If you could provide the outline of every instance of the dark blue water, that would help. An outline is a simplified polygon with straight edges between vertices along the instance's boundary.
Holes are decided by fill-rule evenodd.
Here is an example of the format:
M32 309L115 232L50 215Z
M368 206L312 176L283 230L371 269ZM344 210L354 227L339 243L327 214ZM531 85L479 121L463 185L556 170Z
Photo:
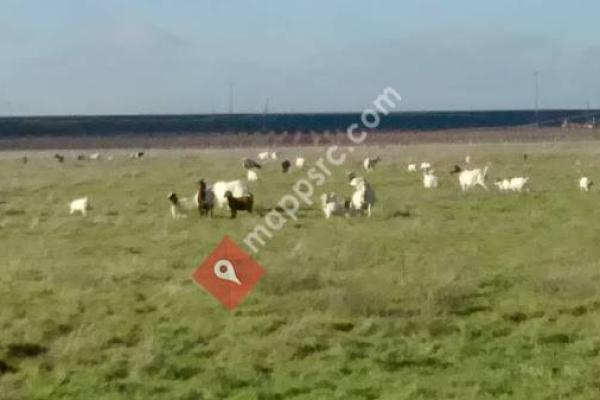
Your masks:
M179 135L221 133L301 132L345 131L350 124L360 122L360 113L321 113L317 114L271 114L169 115L105 116L24 117L8 117L0 118L0 138L55 136L76 136L153 135ZM542 126L559 126L566 117L572 122L586 122L592 114L598 115L599 111L590 112L583 110L541 110L537 119L535 111L516 111L429 112L411 112L395 113L381 117L380 131L430 131L450 129L514 127L521 126L534 126L539 118Z

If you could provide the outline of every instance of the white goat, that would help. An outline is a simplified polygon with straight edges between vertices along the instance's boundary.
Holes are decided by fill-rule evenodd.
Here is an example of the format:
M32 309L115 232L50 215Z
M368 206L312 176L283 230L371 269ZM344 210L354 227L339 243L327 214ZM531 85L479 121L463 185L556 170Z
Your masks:
M232 181L219 181L213 184L211 190L213 192L220 209L229 203L225 195L229 190L234 198L239 198L248 196L249 192L247 188L241 180L236 180Z
M371 211L374 204L376 200L375 193L371 186L362 178L356 178L352 181L355 183L356 187L355 191L352 196L350 205L353 210L362 214L366 210L368 216L371 216Z
M506 179L497 179L494 183L500 191L507 192L505 191L521 192L529 179L528 177L514 177L509 179L505 178Z
M96 153L91 154L89 157L90 160L99 160L100 158L100 153L96 152Z
M470 155L466 155L465 158L465 162L466 164L470 164L471 160L471 159Z
M521 193L525 185L528 181L530 177L514 177L510 179L510 185L509 187L511 191L517 192Z
M277 160L278 159L278 155L277 152L271 152L270 154L270 158L273 160Z
M582 177L579 181L579 185L580 191L584 192L588 192L593 184L593 182L587 177Z
M70 202L69 206L70 210L69 214L71 215L77 212L81 213L84 216L86 216L88 210L91 210L91 205L87 196L82 198L79 198L74 200Z
M253 182L258 180L258 174L253 170L248 170L247 173L247 179L249 182Z
M428 162L422 162L420 165L420 170L426 170L431 169L431 164Z
M305 163L305 159L301 157L297 157L295 161L295 164L296 168L302 169L304 167Z
M423 173L423 184L426 189L437 188L438 186L439 178L435 175L433 170L428 170Z
M417 165L413 163L412 164L408 164L407 170L409 171L407 172L416 172L417 170Z
M348 208L346 204L340 200L338 198L335 193L327 194L325 193L321 195L322 209L324 213L326 219L328 219L332 216L348 216Z
M457 164L452 172L453 173L459 173L459 183L461 188L463 192L465 192L477 185L480 186L486 190L488 190L487 186L485 185L485 181L488 169L488 166L482 169L462 170Z
M270 152L266 151L258 154L258 159L261 160L267 160L269 157L269 153Z

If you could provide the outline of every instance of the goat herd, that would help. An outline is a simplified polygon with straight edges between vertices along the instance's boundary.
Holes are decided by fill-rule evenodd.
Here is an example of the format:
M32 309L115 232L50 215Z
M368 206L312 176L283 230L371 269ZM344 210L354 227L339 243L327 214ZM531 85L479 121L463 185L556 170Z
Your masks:
M202 216L212 216L215 204L222 210L226 205L229 209L231 218L236 218L238 211L253 212L254 197L244 180L218 181L210 185L202 178L198 183L198 188L193 198L181 198L174 192L168 193L172 218L186 217L190 212L197 211ZM325 193L320 196L322 210L326 219L334 216L370 215L376 199L374 190L364 177L358 176L353 172L348 172L348 184L355 189L349 198L341 198L335 193ZM467 168L456 165L449 173L458 175L459 186L464 193L477 186L487 190L486 180L489 164L482 168ZM440 178L435 173L430 162L409 163L406 170L410 173L421 172L424 189L433 189L438 187ZM529 177L513 177L496 179L494 184L500 192L522 192L529 181ZM259 162L245 157L241 162L246 172L246 182L256 182L259 178L259 171L264 167ZM91 208L88 196L73 200L69 205L70 214L79 213L85 216ZM381 160L380 157L373 158L368 157L361 163L366 172L373 171ZM258 154L258 159L264 163L279 160L279 155L275 152L264 151ZM580 177L579 187L582 192L589 192L593 182L587 177ZM292 162L286 159L280 163L282 173L286 174L292 168ZM295 168L301 170L306 166L304 157L297 157L294 161ZM143 152L131 153L130 158L140 158L144 156ZM54 156L59 162L64 162L64 157L58 154ZM471 164L471 156L465 156L465 165ZM88 159L98 159L100 154L94 153ZM522 155L526 161L528 155Z

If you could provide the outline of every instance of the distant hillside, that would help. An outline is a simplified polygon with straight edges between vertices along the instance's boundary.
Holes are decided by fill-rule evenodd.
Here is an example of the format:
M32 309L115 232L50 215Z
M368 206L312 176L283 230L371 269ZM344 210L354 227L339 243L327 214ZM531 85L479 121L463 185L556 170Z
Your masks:
M321 114L287 114L175 115L103 116L26 117L8 117L0 118L0 138L68 136L165 135L208 134L212 133L303 132L345 131L350 124L360 121L360 113L323 113ZM535 111L478 111L456 112L410 112L394 113L381 118L380 131L432 131L450 129L480 128L484 127L495 128L534 125L536 121ZM539 119L544 126L558 126L567 118L574 122L584 122L590 113L584 110L544 110L539 112ZM599 110L591 113L598 116Z

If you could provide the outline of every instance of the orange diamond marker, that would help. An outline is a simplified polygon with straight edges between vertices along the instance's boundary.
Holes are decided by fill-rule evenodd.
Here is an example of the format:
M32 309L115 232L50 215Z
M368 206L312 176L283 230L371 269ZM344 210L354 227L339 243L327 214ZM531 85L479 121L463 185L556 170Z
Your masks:
M196 270L193 276L194 280L224 305L227 309L231 310L237 307L255 286L265 272L261 266L230 239L226 235L221 242Z

